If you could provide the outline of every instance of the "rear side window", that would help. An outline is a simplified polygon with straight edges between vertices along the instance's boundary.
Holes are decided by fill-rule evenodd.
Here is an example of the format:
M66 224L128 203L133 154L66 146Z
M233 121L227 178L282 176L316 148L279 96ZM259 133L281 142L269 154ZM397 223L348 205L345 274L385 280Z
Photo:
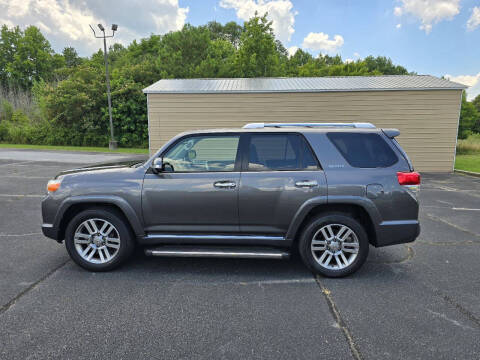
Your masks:
M318 169L317 161L305 141L301 136L294 134L256 134L251 135L248 154L248 170L253 171L284 170L313 170Z
M347 133L340 132L336 133L327 133L328 137L346 160L351 166L361 168L371 168L388 167L396 163L399 160L394 152L380 135L372 133Z

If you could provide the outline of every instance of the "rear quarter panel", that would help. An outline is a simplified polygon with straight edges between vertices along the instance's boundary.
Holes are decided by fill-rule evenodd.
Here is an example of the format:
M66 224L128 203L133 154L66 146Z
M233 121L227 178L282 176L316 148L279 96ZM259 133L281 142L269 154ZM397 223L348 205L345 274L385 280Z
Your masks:
M418 219L418 201L405 189L399 185L396 173L400 171L405 172L409 171L408 163L390 141L379 130L380 134L398 157L398 162L387 168L357 168L350 166L326 135L326 133L306 133L305 136L309 141L325 171L328 188L328 203L336 202L349 197L361 197L372 203L378 211L381 221ZM367 187L369 185L379 184L384 191L374 198L367 196Z

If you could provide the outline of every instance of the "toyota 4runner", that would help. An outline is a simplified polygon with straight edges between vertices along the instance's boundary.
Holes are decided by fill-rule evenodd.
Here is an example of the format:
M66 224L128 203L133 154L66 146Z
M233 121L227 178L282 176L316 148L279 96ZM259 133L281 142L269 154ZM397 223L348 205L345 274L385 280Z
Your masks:
M171 140L146 162L84 168L62 172L48 183L48 193L42 202L43 234L65 244L69 255L80 266L91 271L110 270L125 262L136 246L143 246L149 256L237 257L284 259L297 250L305 265L313 272L332 277L341 277L355 272L366 260L370 245L377 247L412 242L419 234L417 195L421 178L394 137L400 135L397 129L379 129L368 123L280 123L274 124L252 123L238 129L203 130L181 134Z

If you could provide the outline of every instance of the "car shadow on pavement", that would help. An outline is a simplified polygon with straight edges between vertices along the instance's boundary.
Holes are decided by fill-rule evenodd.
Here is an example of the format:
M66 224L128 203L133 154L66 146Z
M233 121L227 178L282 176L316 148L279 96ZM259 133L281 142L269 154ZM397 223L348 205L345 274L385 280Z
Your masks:
M136 277L147 278L159 276L167 281L189 281L194 282L199 281L212 283L219 282L230 282L283 281L310 281L314 282L314 276L303 264L297 253L288 260L242 259L159 257L147 257L139 247L130 260L123 266L109 274L114 277ZM409 261L413 256L413 250L407 245L400 245L387 248L370 248L370 253L364 268L348 278L372 278L380 271L384 271L385 265L390 268L394 265ZM74 264L69 270L76 272L85 272ZM395 271L391 271L392 275L395 275Z

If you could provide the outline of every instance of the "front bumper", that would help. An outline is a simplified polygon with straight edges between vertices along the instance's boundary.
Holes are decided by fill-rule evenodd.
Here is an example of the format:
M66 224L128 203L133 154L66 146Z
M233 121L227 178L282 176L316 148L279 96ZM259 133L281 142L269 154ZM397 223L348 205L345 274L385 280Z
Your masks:
M393 221L383 221L379 226L377 233L376 246L380 247L392 245L412 242L419 236L420 232L420 225L418 220L397 220Z
M48 224L44 223L43 225L42 223L42 232L44 235L45 236L55 240L59 242L60 242L64 239L60 239L60 234L59 229L53 226L53 224Z

